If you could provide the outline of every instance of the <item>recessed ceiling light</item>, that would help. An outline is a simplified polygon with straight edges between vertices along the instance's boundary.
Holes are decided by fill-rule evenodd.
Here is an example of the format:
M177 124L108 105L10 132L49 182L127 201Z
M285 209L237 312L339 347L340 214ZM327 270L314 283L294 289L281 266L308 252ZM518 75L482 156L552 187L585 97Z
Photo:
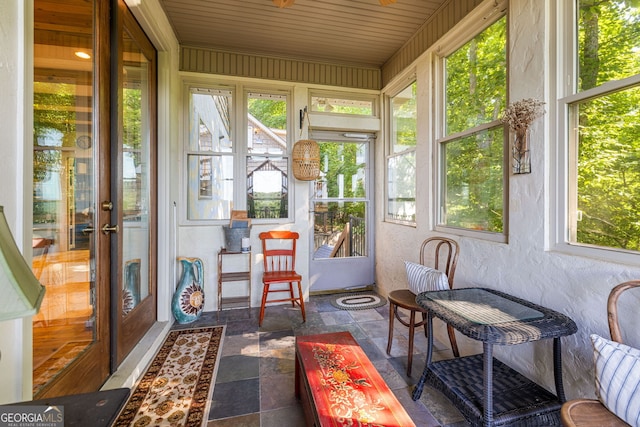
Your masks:
M75 54L78 57L82 59L90 59L91 57L89 54L83 51L76 51Z

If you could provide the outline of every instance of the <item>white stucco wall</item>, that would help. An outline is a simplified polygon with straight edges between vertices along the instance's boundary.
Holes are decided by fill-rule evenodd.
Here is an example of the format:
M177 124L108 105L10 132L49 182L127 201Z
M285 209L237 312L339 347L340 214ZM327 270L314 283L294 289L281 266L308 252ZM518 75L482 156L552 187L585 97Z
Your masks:
M594 333L609 338L606 307L609 291L620 282L640 278L639 263L625 265L558 253L546 249L545 244L550 236L549 217L554 194L555 179L551 153L555 150L556 132L549 124L549 114L554 114L554 92L548 78L553 62L548 19L555 11L555 1L511 0L509 12L509 65L510 99L537 98L546 101L548 113L543 120L536 121L531 131L532 174L509 176L509 225L508 244L494 243L474 238L450 235L460 243L461 252L455 277L455 288L477 286L501 290L568 315L577 323L579 331L574 335L562 339L565 389L568 398L594 397L593 360L589 334ZM416 228L383 222L384 207L379 205L376 233L377 251L377 283L382 294L407 286L403 263L405 259L416 261L421 240L434 234L430 229L433 175L430 167L418 169L418 223ZM506 347L496 347L495 356L554 392L552 340L542 342ZM639 316L629 308L621 314L627 343L640 345ZM429 147L419 146L417 150L417 165L433 165ZM427 81L429 64L425 59L416 62L418 81ZM383 178L384 163L382 147L377 147L377 177ZM481 352L481 347L458 334L464 348ZM628 295L625 307L638 307L638 295ZM437 330L440 341L448 343L444 327ZM420 124L421 135L430 135L428 124ZM383 200L384 193L379 187L376 200ZM429 139L421 136L419 144L423 144ZM430 107L419 101L419 109Z

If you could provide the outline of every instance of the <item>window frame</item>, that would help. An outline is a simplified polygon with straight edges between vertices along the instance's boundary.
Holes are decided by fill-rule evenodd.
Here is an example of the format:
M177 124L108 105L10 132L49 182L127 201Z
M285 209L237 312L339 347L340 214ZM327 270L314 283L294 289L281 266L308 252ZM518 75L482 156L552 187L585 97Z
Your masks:
M355 114L336 112L314 110L313 108L309 108L309 113L315 115L340 116L354 118L377 118L380 114L378 104L378 95L373 95L355 94L351 92L331 91L329 90L313 89L308 90L308 105L313 106L312 98L316 97L329 98L337 98L346 101L365 101L371 103L372 115L362 114Z
M182 200L184 208L181 211L181 217L184 223L197 225L210 224L227 224L229 219L201 218L189 218L189 203L190 197L189 188L190 156L196 156L219 157L231 157L232 159L234 180L232 193L234 198L236 197L235 192L237 169L236 160L235 162L238 138L237 131L235 124L236 118L233 114L230 129L231 152L226 152L213 150L209 151L191 150L192 98L193 94L204 93L211 91L229 92L232 104L234 110L237 102L237 89L232 85L205 83L196 82L192 83L185 82L183 86L184 90L184 98L185 102L183 128L183 138L181 158L181 166L183 170L181 174L182 179L180 185L182 196ZM193 196L200 199L199 194ZM233 199L231 203L233 206Z
M603 96L622 89L640 85L640 74L617 80L610 80L596 87L578 92L578 44L577 35L578 25L577 0L565 2L558 2L550 27L555 28L556 40L551 47L556 51L550 56L553 60L550 64L549 76L553 76L549 86L555 90L556 105L549 105L550 121L550 128L556 129L556 145L551 154L551 169L557 178L557 182L551 193L549 239L548 249L554 251L570 255L597 259L619 263L637 264L640 260L640 251L636 251L572 242L570 236L577 220L577 179L576 148L578 133L571 130L576 128L571 112L572 105Z
M294 206L294 189L296 180L293 175L292 162L291 155L295 137L295 122L293 118L293 95L291 90L248 86L243 87L243 88L243 107L240 113L244 123L243 128L241 154L238 155L238 166L241 170L243 185L238 187L238 191L243 194L238 194L238 205L244 210L248 209L247 204L248 194L247 171L248 158L253 157L258 157L273 158L282 157L286 158L287 166L288 195L287 218L252 218L252 224L276 224L289 222L293 222ZM248 141L249 143L248 132L249 127L248 110L248 100L251 94L256 94L280 96L285 97L287 111L286 140L286 145L282 155L275 155L263 153L253 153L249 152Z
M184 79L182 83L184 100L183 124L181 133L183 137L181 159L181 179L179 185L183 207L180 211L180 225L227 225L230 218L215 219L211 218L194 219L189 217L188 207L189 195L189 156L198 155L223 156L232 156L233 172L232 209L241 210L247 210L247 159L253 154L248 151L248 98L250 93L281 95L286 97L287 109L287 126L286 147L282 155L287 158L288 182L288 218L260 219L252 219L252 224L279 224L292 222L294 217L295 185L295 180L292 173L291 156L295 127L293 97L293 89L289 87L250 86L240 83L228 83L213 81L192 80ZM230 153L223 153L214 151L208 152L190 150L191 96L199 90L216 90L227 91L231 93L232 104L230 133L232 145ZM254 156L267 156L254 152Z
M417 227L418 217L417 182L415 182L413 191L414 196L415 220L406 220L395 218L389 214L389 184L390 180L389 173L389 165L391 160L401 158L413 154L417 169L417 148L420 140L419 133L418 117L419 111L419 82L414 72L410 72L409 78L403 80L388 91L384 96L384 102L387 113L386 116L386 134L384 174L385 179L384 192L384 221L391 223L413 227ZM393 114L392 99L414 84L416 84L416 144L400 151L394 151L395 140L393 136Z
M446 135L446 57L454 53L472 39L505 16L507 29L506 38L506 105L509 101L509 19L507 15L507 9L497 10L493 4L489 5L485 4L477 12L482 19L473 20L461 30L444 37L436 50L432 54L433 84L433 101L436 106L433 110L434 136L433 142L435 155L434 194L435 198L433 206L434 231L469 237L500 243L508 243L509 227L509 174L510 168L509 143L508 139L509 133L507 127L498 119L472 127L456 133ZM443 145L480 132L490 131L501 126L504 128L503 149L503 195L503 228L501 232L497 232L452 226L442 222L442 208L445 200L446 184L446 178L444 174L446 160Z

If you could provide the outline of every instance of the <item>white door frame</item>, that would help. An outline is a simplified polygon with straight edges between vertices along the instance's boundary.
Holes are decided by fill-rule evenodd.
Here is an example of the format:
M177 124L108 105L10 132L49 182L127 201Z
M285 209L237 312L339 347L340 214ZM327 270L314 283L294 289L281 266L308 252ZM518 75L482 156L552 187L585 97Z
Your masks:
M313 188L315 181L310 182L311 190L310 208L309 269L310 293L323 293L333 291L343 291L366 287L375 284L374 231L374 211L373 200L374 190L373 149L372 145L376 135L372 133L354 133L347 131L313 131L310 137L320 143L325 142L365 143L367 147L367 164L365 168L365 198L316 198ZM314 230L315 206L316 202L364 202L366 206L365 215L365 239L367 251L366 256L324 258L314 258L315 247Z

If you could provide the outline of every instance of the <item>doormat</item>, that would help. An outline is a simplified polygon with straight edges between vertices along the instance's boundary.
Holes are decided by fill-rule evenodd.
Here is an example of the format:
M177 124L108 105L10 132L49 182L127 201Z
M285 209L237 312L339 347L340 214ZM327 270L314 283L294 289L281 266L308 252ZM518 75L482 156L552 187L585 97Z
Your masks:
M378 294L371 292L360 292L360 293L338 294L331 301L332 306L344 310L360 310L371 309L383 306L386 304L386 299Z
M194 328L171 331L147 369L138 382L115 422L112 426L121 427L137 426L198 427L206 426L220 357L225 326Z

